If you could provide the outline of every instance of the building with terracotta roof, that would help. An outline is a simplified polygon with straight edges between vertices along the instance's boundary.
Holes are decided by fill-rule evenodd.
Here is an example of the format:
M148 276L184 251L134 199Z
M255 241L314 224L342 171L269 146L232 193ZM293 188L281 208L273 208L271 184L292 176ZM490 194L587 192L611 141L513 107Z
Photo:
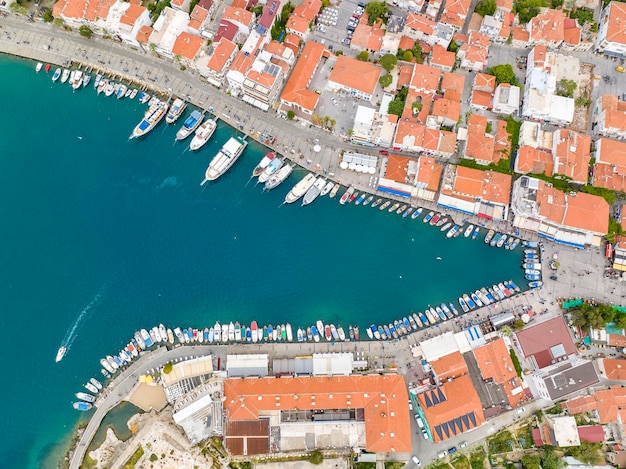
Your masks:
M520 87L506 83L502 83L497 86L493 94L492 111L495 113L507 115L517 114L520 109Z
M482 165L497 164L502 159L508 158L508 152L510 149L509 135L506 131L506 122L497 120L488 121L486 117L475 114L471 114L468 120L467 131L467 135L465 139L464 158L473 160ZM504 134L495 139L498 131L502 126L504 123ZM488 124L492 127L491 131L487 132ZM496 131L494 136L494 130Z
M448 131L429 128L425 125L406 118L402 118L398 122L396 133L393 145L393 149L397 151L404 151L417 152L431 156L437 156L449 158L456 151L456 134Z
M403 34L415 41L420 41L429 42L430 38L434 35L434 30L437 24L436 22L422 15L416 14L418 13L409 12L406 20L404 26Z
M311 450L315 448L342 447L360 448L371 453L407 453L411 451L411 430L407 404L408 396L403 377L389 374L359 376L257 378L227 379L224 383L224 412L228 425L242 425L246 422L258 424L269 419L273 427L280 426L282 436L276 440L277 447L269 449L273 451ZM236 432L236 437L232 442L235 453L244 454L240 432ZM251 453L262 454L267 451L267 446L261 441ZM269 437L269 426L262 431L255 429L254 438ZM226 448L230 450L228 428L225 433Z
M381 28L382 23L380 20L372 26L368 25L366 15L365 13L360 20L353 34L350 44L350 48L353 50L366 50L373 53L379 53L381 50L385 33Z
M53 17L62 19L67 25L74 28L78 28L83 25L89 26L93 31L101 33L105 32L105 20L108 16L110 9L118 0L60 0L54 4L52 11Z
M227 6L225 9L220 22L229 22L237 26L238 30L241 34L246 36L250 34L256 16L251 12L242 8L231 6Z
M326 49L323 45L309 40L305 45L299 58L295 65L289 78L287 81L280 97L282 110L286 113L289 109L303 113L309 116L313 114L319 100L319 95L312 90L308 89L309 85Z
M538 45L546 46L551 49L558 49L564 41L564 21L566 17L562 10L548 9L531 19L527 25L529 33L529 44L533 46Z
M482 379L486 381L490 380L500 385L504 390L508 399L508 403L511 407L515 407L521 403L525 397L522 387L522 382L518 376L510 356L509 351L503 339L499 338L489 342L485 345L471 349L479 367Z
M522 145L519 149L514 165L514 171L519 174L544 174L551 177L554 173L554 159L551 151L539 148L535 148L529 145Z
M541 120L557 124L568 124L573 121L574 113L574 99L556 95L558 81L565 78L572 79L572 70L577 73L580 69L580 62L578 58L568 55L559 54L547 51L546 46L535 46L528 55L526 81L522 111L522 117L534 120Z
M343 92L357 98L369 101L372 99L378 85L378 79L382 71L381 68L373 64L342 55L337 58L334 66L326 84L327 89L333 92Z
M442 187L437 204L444 207L488 219L503 220L508 220L511 185L511 176L506 174L498 173L491 171L483 171L462 166L448 165L444 172Z
M465 82L465 76L461 74L448 72L444 72L442 76L440 89L444 93L444 98L460 102L463 94Z
M598 98L597 105L598 112L593 114L595 120L593 130L599 135L613 138L626 139L626 101L620 99L615 95L605 94Z
M464 359L462 354L458 351L455 351L430 362L430 364L436 379L440 383L469 374L469 370L467 364Z
M566 129L558 129L554 131L552 152L554 159L554 173L566 176L573 182L581 184L586 184L588 180L589 165L591 158L591 136Z
M511 208L514 214L514 226L538 233L538 235L562 244L583 248L588 245L597 246L602 245L602 237L608 232L609 206L604 198L582 192L563 193L541 180L524 176L515 181L511 203Z
M442 72L439 68L424 64L414 64L412 77L409 86L413 90L427 94L435 94L439 88L439 83Z
M170 3L171 8L189 13L190 7L190 0L171 0Z
M172 51L177 38L186 30L189 22L189 15L185 12L166 7L153 25L154 30L150 36L149 43L154 44L158 53L171 57L174 55Z
M495 76L481 73L477 73L474 78L470 99L470 107L477 110L487 110L491 109L493 99L493 95L496 85L496 80Z
M457 30L461 30L469 13L469 11L471 4L471 0L448 0L445 5L445 8L440 17L439 21L450 26Z
M202 36L206 38L210 38L210 35L206 28L206 24L210 19L210 15L208 10L198 5L196 5L193 10L190 14L190 20L188 26L190 32L196 35Z
M445 382L438 386L416 395L416 400L419 405L418 413L424 417L425 428L434 442L440 442L478 427L484 423L485 419L481 402L469 375L464 375Z
M200 54L204 55L203 47L206 43L206 40L196 35L189 34L188 32L183 31L176 39L172 48L172 55L175 57L179 57L180 63L189 68L195 68L195 60Z
M201 75L205 77L210 84L219 88L223 86L226 74L238 51L237 45L225 38L221 38L219 42L214 42L209 48L207 54L209 58L203 57L199 58L196 62L196 67Z
M432 201L438 191L442 168L433 158L425 156L421 156L417 158L392 154L387 156L387 162L384 175L379 178L377 189L380 191L408 198L420 198Z
M603 9L600 20L595 45L595 50L608 56L626 58L626 30L624 26L626 23L626 4L616 1L612 1Z
M109 12L105 20L105 28L108 34L117 37L126 43L135 46L139 46L140 42L137 37L142 27L152 25L149 11L143 6L126 2L116 2L110 7Z
M528 30L521 26L513 26L511 32L511 41L512 39L511 45L516 48L525 48L528 44L530 36Z
M531 362L536 369L543 368L562 360L566 359L577 354L575 346L563 317L557 317L523 329L515 333L517 339L525 358Z
M396 116L381 112L369 107L359 105L355 114L350 140L354 143L371 146L378 146L384 148L389 148L393 140L397 121Z
M596 141L594 156L596 160L593 171L592 182L593 186L600 187L616 191L622 191L626 190L626 142L605 138L601 138Z
M469 36L468 43L462 45L458 51L458 56L461 68L478 72L482 71L486 66L488 61L490 41L488 37L472 30Z
M449 99L444 96L439 95L435 95L432 107L430 114L427 118L427 125L431 127L438 127L436 128L446 127L451 128L455 126L459 120L461 115L461 102L455 99Z
M288 20L285 27L287 33L295 35L306 41L310 33L310 26L313 21L320 10L322 6L321 0L304 0L303 3L295 7Z
M447 51L444 47L438 44L435 44L432 49L431 53L429 57L429 62L431 66L439 68L445 72L451 72L453 68L455 63L456 57L455 53Z
M602 358L597 361L600 373L605 379L613 381L626 381L626 362L623 358L619 359L607 358Z

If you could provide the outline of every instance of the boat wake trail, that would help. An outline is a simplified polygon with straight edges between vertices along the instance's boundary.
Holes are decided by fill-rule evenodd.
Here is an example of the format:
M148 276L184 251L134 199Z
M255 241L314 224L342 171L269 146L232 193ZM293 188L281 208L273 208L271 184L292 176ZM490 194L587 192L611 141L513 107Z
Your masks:
M89 316L104 294L107 286L105 283L98 291L94 297L80 312L68 329L61 343L57 357L57 362L61 360L66 353L68 352L77 336L81 323Z

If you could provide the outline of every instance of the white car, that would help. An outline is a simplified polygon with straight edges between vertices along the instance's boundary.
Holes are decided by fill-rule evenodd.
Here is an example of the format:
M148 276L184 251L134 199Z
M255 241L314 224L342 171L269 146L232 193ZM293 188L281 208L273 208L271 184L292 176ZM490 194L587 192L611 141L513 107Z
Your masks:
M518 414L523 414L526 410L526 408L524 407L520 407L522 408L518 408L517 411Z
M421 467L421 462L416 456L412 456L412 458L411 459L414 464L419 467L420 465Z
M333 97L331 97L331 102L336 106L338 106L338 104L337 100Z
M448 454L449 453L445 450L443 451L442 451L437 454L438 458L443 459L441 458L445 458Z

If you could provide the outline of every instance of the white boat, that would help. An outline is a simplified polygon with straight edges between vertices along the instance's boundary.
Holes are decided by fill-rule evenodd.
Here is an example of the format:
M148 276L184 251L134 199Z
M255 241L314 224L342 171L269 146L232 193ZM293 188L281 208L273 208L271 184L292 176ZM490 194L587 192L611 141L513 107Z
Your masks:
M42 62L38 62L36 66L36 72L39 73L43 67L43 63Z
M198 110L194 110L189 117L185 120L183 124L176 134L176 141L180 141L185 139L199 127L202 122L203 118L203 114Z
M265 184L264 190L270 190L275 188L279 185L285 180L289 177L293 170L293 166L288 164L282 166L280 170L270 176L270 177Z
M221 338L221 326L219 322L216 322L213 328L214 334L214 341L216 342L220 342Z
M89 381L99 390L101 390L103 387L101 383L95 378L91 377Z
M286 329L286 336L288 341L291 342L293 341L293 337L292 328L290 324L288 322L285 327Z
M237 160L243 152L248 143L245 139L239 136L234 136L229 139L222 147L211 161L205 173L205 178L202 185L208 181L214 181L223 175Z
M232 342L233 341L235 340L235 326L233 322L231 321L228 326L228 332L227 336L228 340Z
M470 224L466 229L464 233L464 237L468 237L471 236L474 230L474 225L472 224Z
M102 79L102 74L98 73L95 78L94 83L94 90L97 90Z
M163 324L160 324L159 327L159 333L161 341L162 342L167 342L168 340L167 330Z
M87 390L94 394L97 394L99 391L94 385L88 382L89 383L85 383L84 386Z
M63 358L67 350L65 346L61 346L58 350L55 361L58 362L60 362Z
M127 86L124 84L119 84L119 86L116 92L116 95L117 99L121 99L125 97L126 96Z
M350 198L353 194L355 190L354 186L350 186L344 193L341 198L340 200L340 204L343 205L348 202Z
M105 96L110 97L115 91L115 83L111 81L108 81L104 89L104 92Z
M221 332L222 342L224 343L228 342L228 325L226 324L222 324L221 328Z
M331 181L328 181L323 188L320 193L320 196L324 196L330 192L335 186L335 183Z
M185 101L179 98L176 98L173 103L166 117L166 123L170 124L175 122L183 113L187 105Z
M332 189L330 192L329 196L330 198L334 198L338 192L341 186L339 185L341 184L336 184Z
M308 173L304 178L295 185L285 197L285 203L292 203L296 201L302 197L316 181L316 177L313 173Z
M97 93L98 95L105 91L105 89L107 86L109 82L108 79L104 78L102 78L97 88Z
M83 73L80 69L75 71L74 80L71 87L75 90L76 90L82 87L83 83Z
M318 177L312 186L308 189L303 198L302 205L303 206L307 205L313 202L319 195L326 184L326 180L322 177Z
M151 97L148 93L141 92L139 96L139 101L143 104L144 104L150 101Z
M341 341L345 341L346 339L345 333L342 327L340 325L337 329L338 334L339 338Z
M75 394L78 399L91 403L92 403L95 401L95 397L87 393L79 392Z
M269 178L269 177L275 173L283 166L284 162L282 158L275 157L258 177L258 183L265 183Z
M273 160L276 156L275 152L271 152L266 153L263 157L259 163L254 169L252 173L252 177L256 177L260 176L267 167Z
M207 142L213 134L217 126L216 121L210 118L208 118L197 129L193 138L190 144L190 150L193 151L197 150L207 143Z
M129 96L129 97L131 100L135 98L138 92L139 91L136 88L132 89L132 90Z
M153 129L162 119L166 115L168 104L163 101L158 101L155 105L151 106L146 112L143 118L133 131L130 138L138 138L145 135Z
M55 82L61 77L62 72L61 68L57 68L54 73L52 77L52 81Z
M61 77L61 83L63 83L67 82L67 81L70 76L70 70L68 69L63 69L63 71Z

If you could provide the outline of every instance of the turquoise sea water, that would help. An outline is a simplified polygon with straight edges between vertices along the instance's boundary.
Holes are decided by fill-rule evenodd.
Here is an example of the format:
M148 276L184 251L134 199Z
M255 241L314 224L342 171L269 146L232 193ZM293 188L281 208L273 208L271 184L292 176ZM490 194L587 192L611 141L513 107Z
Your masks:
M510 278L521 284L520 251L512 253L487 247L483 242L461 238L446 240L438 230L417 221L362 206L340 206L337 200L321 199L309 206L280 206L287 191L303 173L299 171L279 188L265 195L253 182L247 184L251 171L266 150L254 142L224 178L200 188L207 162L234 131L221 123L211 142L196 154L185 151L186 145L173 143L177 126L161 125L141 141L128 141L128 136L146 108L137 102L96 96L92 86L74 93L69 86L51 82L49 73L35 74L33 62L0 56L3 121L0 131L0 292L3 378L0 393L3 421L9 430L0 441L0 467L19 468L54 467L81 416L70 407L76 393L91 375L100 377L98 359L127 343L136 329L162 323L171 326L203 326L226 320L311 325L318 318L345 325L389 321L428 304L455 300L460 293ZM53 362L58 348L66 336L71 336L71 347L61 363Z

